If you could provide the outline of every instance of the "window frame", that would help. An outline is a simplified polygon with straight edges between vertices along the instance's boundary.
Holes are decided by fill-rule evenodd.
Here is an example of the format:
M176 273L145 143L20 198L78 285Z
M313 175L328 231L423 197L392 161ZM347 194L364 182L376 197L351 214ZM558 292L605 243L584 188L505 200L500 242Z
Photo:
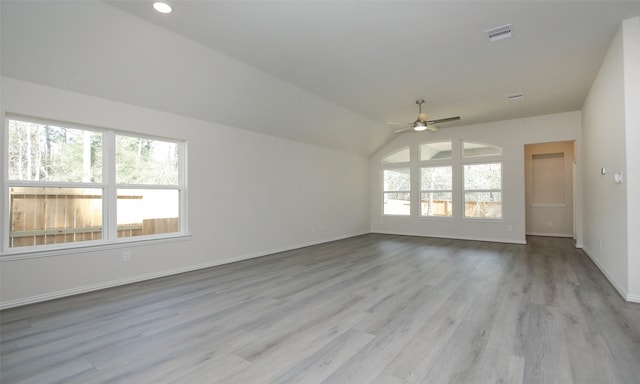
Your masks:
M454 168L452 162L441 164L420 164L418 168L419 178L419 195L418 197L420 202L419 209L419 217L424 218L437 218L450 219L455 217L453 209L455 205L454 193ZM423 193L449 193L451 196L451 215L428 215L423 213L422 208L422 199ZM451 176L450 181L450 189L444 190L437 190L439 189L431 190L422 190L423 180L423 174L422 170L427 168L449 168Z
M502 159L490 159L482 158L482 161L469 161L461 163L461 171L462 175L461 182L461 189L462 211L461 218L467 220L476 220L499 221L505 220L503 212L504 204L503 194L504 186L503 167L504 163ZM482 165L486 164L500 164L500 189L467 189L465 184L466 177L465 170L465 166ZM466 203L467 205L466 194L469 193L487 193L500 192L500 217L475 217L466 215Z
M383 167L381 171L381 178L382 184L381 188L382 194L382 209L381 211L383 216L398 217L408 217L412 216L412 176L412 167L409 166L409 163L398 163L391 167ZM385 195L388 193L406 193L409 198L409 214L385 213ZM385 171L401 170L408 170L409 182L409 190L385 190Z
M388 154L381 159L381 163L383 168L390 167L394 167L400 164L409 164L411 160L411 156L412 152L410 146L404 146L399 148ZM387 161L385 160L391 157L396 156L406 151L408 156L409 160L405 161Z
M455 145L453 140L449 139L442 139L439 140L420 141L417 146L418 150L418 162L421 163L442 162L450 164L453 162L455 149ZM422 158L423 146L427 145L425 146L436 144L441 144L444 143L448 143L450 148L449 151L450 155L448 157L444 157L424 159Z
M494 157L498 158L502 157L503 153L503 147L483 142L467 140L460 140L460 155L461 159L465 160L476 159L483 159L477 161L488 161L487 158ZM473 154L465 155L465 145L466 143L474 145L482 146L485 148L490 148L498 151L496 153Z
M186 140L126 131L83 124L11 113L5 113L3 135L4 141L3 150L3 213L2 230L3 238L1 253L3 257L14 255L18 257L22 254L57 254L61 251L83 250L88 248L121 246L135 242L156 242L189 237L187 225L187 144ZM37 124L46 124L77 130L98 132L102 133L102 182L66 182L9 180L9 120L22 121ZM87 240L48 244L10 247L10 229L11 195L9 191L11 187L58 188L93 188L102 190L102 238L98 240ZM116 164L115 141L117 135L176 143L178 147L178 185L116 184ZM178 231L174 232L126 237L118 237L117 220L117 188L140 189L169 189L178 191L179 206Z

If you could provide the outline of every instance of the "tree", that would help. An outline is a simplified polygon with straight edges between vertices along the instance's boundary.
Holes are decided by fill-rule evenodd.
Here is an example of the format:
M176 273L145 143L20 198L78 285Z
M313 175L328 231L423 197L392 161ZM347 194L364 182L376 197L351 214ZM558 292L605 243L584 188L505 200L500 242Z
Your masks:
M9 179L14 180L67 182L100 182L102 177L102 134L98 132L60 127L16 120L11 119L9 123Z
M137 137L116 135L116 167L117 183L124 184L176 185L178 184L178 145L175 143Z

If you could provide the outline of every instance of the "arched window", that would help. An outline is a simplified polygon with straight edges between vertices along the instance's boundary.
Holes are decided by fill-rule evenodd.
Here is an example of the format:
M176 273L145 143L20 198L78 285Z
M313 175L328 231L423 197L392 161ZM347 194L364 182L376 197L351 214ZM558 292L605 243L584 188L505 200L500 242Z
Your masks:
M383 164L393 164L409 162L410 160L410 149L409 147L405 147L383 158L382 161Z
M462 155L464 158L484 156L502 156L502 148L497 146L492 145L478 142L462 141Z
M420 145L420 161L447 159L452 159L452 145L451 141L441 141L439 142L432 142L424 143Z

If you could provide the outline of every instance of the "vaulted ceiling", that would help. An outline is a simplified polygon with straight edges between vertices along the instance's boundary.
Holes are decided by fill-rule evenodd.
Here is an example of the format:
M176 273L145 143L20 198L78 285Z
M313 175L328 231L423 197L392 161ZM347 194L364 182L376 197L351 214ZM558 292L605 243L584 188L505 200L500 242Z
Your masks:
M371 128L350 132L348 126L325 134L336 136L330 143L312 135L302 140L361 153L371 153L392 135L396 127L386 122L412 122L417 115L416 99L426 99L425 109L431 119L461 115L461 121L443 124L442 128L576 110L580 109L606 52L622 20L640 16L640 1L207 1L173 0L173 13L164 15L153 11L150 1L104 1L113 9L135 16L139 23L151 24L236 60L361 116ZM150 101L148 106L214 120L206 114L207 102L181 109L176 107L180 102L198 104L195 100ZM279 115L277 124L291 126L273 134L297 139L295 130L318 129L304 121L289 121L287 116ZM486 30L512 24L512 38L490 43ZM86 24L78 19L80 13L57 21L61 23L77 20L68 27L82 36ZM18 65L7 59L9 77L28 77ZM78 2L49 1L37 6L47 10L45 3L64 3L67 10L83 8ZM247 112L260 107L261 100L248 97L244 106ZM341 140L367 143L361 148L339 148ZM134 65L136 51L132 47L119 59ZM276 119L266 114L252 118L254 124L270 125L260 118ZM30 29L14 22L10 27L28 35ZM249 120L230 123L252 130ZM508 95L524 92L524 98L510 101ZM16 52L15 44L6 52L3 38L3 54ZM168 73L167 76L191 76L187 73ZM15 13L17 6L8 7L9 17ZM3 8L3 23L10 22ZM41 20L48 17L44 11Z

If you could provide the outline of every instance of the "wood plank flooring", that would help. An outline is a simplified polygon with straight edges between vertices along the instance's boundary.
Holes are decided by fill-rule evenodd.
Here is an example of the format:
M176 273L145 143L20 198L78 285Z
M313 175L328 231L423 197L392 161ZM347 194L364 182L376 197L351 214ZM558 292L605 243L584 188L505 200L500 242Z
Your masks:
M24 383L476 383L639 383L640 374L640 305L625 303L583 252L574 248L570 239L533 237L522 245L371 234L241 262L8 310L0 312L0 380L3 384Z

